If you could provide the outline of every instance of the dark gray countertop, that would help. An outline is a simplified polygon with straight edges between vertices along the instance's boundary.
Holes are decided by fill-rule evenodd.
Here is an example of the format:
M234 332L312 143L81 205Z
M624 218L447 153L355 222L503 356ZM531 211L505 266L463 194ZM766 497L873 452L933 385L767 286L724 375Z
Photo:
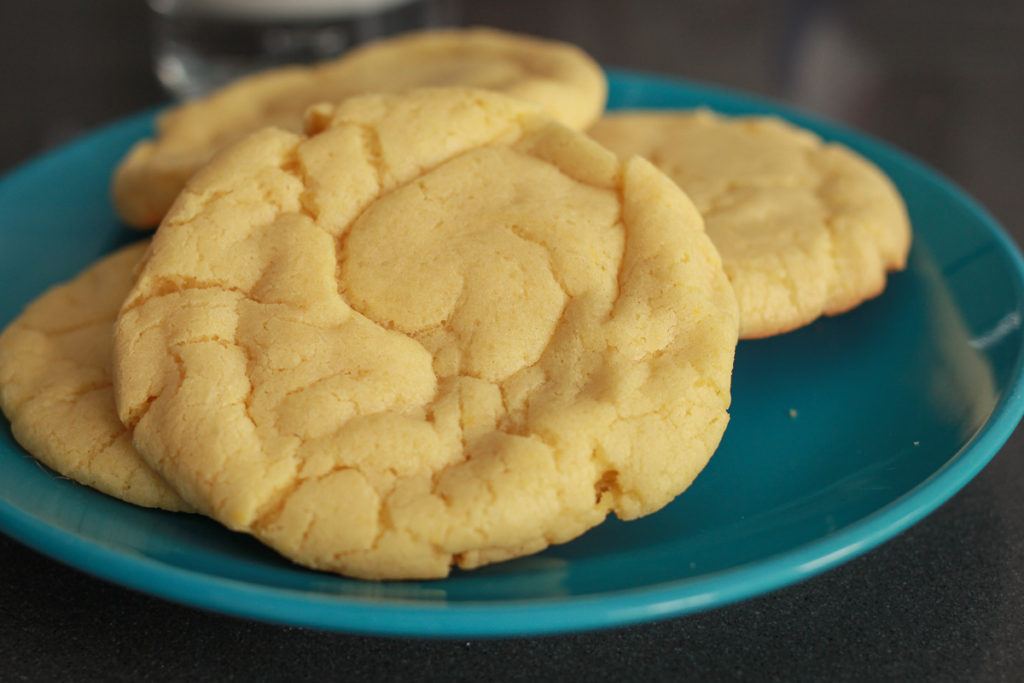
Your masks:
M80 680L533 679L866 680L1021 680L1024 676L1024 432L1018 430L985 469L963 490L917 525L871 552L820 576L765 596L704 613L639 626L585 634L509 640L439 641L360 637L250 622L164 602L81 574L0 535L0 680ZM524 0L517 2L463 2L463 19L575 41L607 65L657 71L765 95L846 123L904 149L949 176L987 207L1019 243L1024 242L1024 195L1019 168L1024 161L1024 81L1017 72L1024 59L1024 4L1017 2L775 2L694 0L683 4L642 0L606 2ZM0 2L0 69L3 97L0 119L0 171L100 124L166 100L150 71L144 2L52 0L44 3Z

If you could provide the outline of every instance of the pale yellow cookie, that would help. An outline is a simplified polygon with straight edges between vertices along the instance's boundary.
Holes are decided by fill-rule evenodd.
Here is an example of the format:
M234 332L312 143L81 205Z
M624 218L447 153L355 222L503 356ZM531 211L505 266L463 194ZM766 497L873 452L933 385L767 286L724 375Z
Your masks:
M309 113L306 137L277 129L262 130L229 149L193 177L163 223L115 326L119 411L145 457L197 508L235 530L249 532L290 558L312 567L368 578L442 577L453 563L468 568L534 552L572 539L614 512L625 520L652 513L687 487L713 453L726 425L732 362L738 323L735 299L697 211L674 183L641 158L623 163L587 137L540 116L530 104L487 90L442 89L360 97Z
M9 418L15 439L41 462L61 474L110 495L138 505L176 510L191 509L137 454L131 444L130 436L117 417L113 394L111 368L113 326L118 309L130 287L133 269L147 245L137 244L125 248L95 263L70 282L53 288L31 303L0 335L0 406Z
M182 104L159 117L155 139L141 141L130 150L115 172L112 190L115 206L125 221L139 228L156 226L187 179L218 150L260 127L273 125L299 132L304 109L319 102L338 102L351 95L372 92L396 92L421 86L466 86L492 89L541 104L549 114L569 126L582 129L596 121L604 107L608 84L599 65L577 47L565 43L481 28L422 31L379 41L351 51L339 59L312 67L287 67L266 71L237 81L204 98Z
M720 253L740 305L740 338L756 338L782 333L807 324L821 316L841 313L884 291L887 272L904 268L912 235L904 203L891 181L875 166L841 144L827 144L811 132L771 117L725 118L706 111L691 112L638 112L607 115L588 132L597 140L625 158L636 153L649 159L682 187L704 216L708 233Z

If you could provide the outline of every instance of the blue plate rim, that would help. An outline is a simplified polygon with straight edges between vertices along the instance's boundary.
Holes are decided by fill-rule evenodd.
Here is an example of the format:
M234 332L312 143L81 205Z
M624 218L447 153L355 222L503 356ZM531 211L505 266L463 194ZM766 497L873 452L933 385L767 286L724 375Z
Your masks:
M1024 416L1024 355L1018 353L1007 388L980 429L935 472L901 497L832 534L767 558L706 576L584 596L534 598L507 605L487 601L439 605L389 598L315 595L215 576L169 566L54 527L0 499L0 531L44 554L101 579L189 606L277 623L375 635L430 637L489 637L539 635L614 627L694 613L759 595L808 578L862 554L910 527L958 492L994 457ZM778 114L874 156L887 158L937 186L965 208L995 240L1010 264L1018 299L1024 299L1024 259L1014 242L991 214L947 177L909 155L872 136L809 114L783 102L672 76L621 69L608 69L609 77L661 87L680 88L730 102L733 106ZM49 150L6 171L0 179L0 191L24 175L39 172L67 155L85 152L119 129L152 117L154 110L146 110L100 126L71 142Z

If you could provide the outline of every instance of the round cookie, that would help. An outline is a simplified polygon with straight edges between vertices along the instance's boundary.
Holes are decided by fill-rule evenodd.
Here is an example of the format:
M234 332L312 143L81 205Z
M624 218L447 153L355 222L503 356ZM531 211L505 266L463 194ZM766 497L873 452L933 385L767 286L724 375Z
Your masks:
M130 435L118 419L114 400L111 372L113 325L119 308L130 287L133 271L147 244L135 244L102 259L65 284L52 288L35 300L0 335L0 407L9 418L15 439L41 462L61 474L107 494L137 505L175 510L191 509L141 458L132 446Z
M196 507L231 528L250 533L301 564L363 578L443 577L453 564L468 568L526 554L569 540L602 521L610 510L626 520L656 511L685 489L706 463L725 429L738 317L734 296L695 208L671 181L642 158L624 162L580 133L543 118L530 104L489 91L438 89L365 96L310 110L304 136L277 129L262 130L227 150L192 178L163 223L115 325L119 415L134 431L137 449Z
M904 268L912 235L903 200L889 179L874 165L842 145L824 143L816 135L773 117L722 117L707 111L690 112L635 112L607 115L589 131L591 136L624 158L636 153L650 160L684 189L705 218L707 232L719 251L740 305L740 338L756 338L778 334L806 325L822 315L839 314L884 291L887 272Z
M581 50L569 44L482 28L422 31L380 41L355 49L338 59L312 67L296 66L270 70L242 79L203 98L174 107L158 119L156 138L137 143L122 160L114 175L112 190L115 207L126 222L140 228L154 227L160 221L186 180L220 148L268 124L300 132L303 110L316 103L340 101L352 95L370 92L395 92L424 86L463 86L493 89L543 105L548 113L571 127L583 129L595 122L603 111L608 86L600 66Z

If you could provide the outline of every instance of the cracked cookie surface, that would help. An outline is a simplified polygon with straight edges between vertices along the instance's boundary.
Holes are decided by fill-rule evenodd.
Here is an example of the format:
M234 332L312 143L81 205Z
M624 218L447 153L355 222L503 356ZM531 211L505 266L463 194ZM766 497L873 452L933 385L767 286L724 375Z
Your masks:
M871 163L842 145L823 143L816 135L773 117L723 117L707 111L688 112L632 112L607 115L588 131L591 136L622 156L637 154L650 160L683 188L704 216L707 232L719 251L740 305L740 338L766 337L804 326L820 316L842 313L885 290L887 272L904 268L911 241L911 228L901 196L888 178Z
M591 140L542 116L528 103L488 91L442 89L360 97L308 112L305 136L277 129L260 131L227 150L191 180L158 232L115 326L119 412L134 431L137 448L197 509L308 566L365 578L426 578L527 554L578 536L613 512L625 520L652 513L686 488L707 462L725 430L738 317L733 294L695 208L670 180L641 158L623 162Z
M154 227L161 219L188 178L221 148L262 127L272 125L300 132L303 112L309 106L323 102L335 103L353 95L371 92L397 92L415 87L460 86L492 89L542 105L548 114L570 126L583 129L598 119L603 110L608 86L600 66L581 50L569 44L483 28L423 31L383 40L350 51L337 60L310 67L295 66L270 70L239 80L207 96L173 108L159 118L155 137L136 144L123 159L114 174L112 192L115 207L126 222L140 228Z
M117 417L112 384L113 325L119 308L130 287L133 270L146 246L136 243L102 259L65 284L52 288L36 299L0 335L0 407L10 419L12 432L20 444L41 462L62 475L130 503L173 510L191 509L145 462L132 447L130 436Z

